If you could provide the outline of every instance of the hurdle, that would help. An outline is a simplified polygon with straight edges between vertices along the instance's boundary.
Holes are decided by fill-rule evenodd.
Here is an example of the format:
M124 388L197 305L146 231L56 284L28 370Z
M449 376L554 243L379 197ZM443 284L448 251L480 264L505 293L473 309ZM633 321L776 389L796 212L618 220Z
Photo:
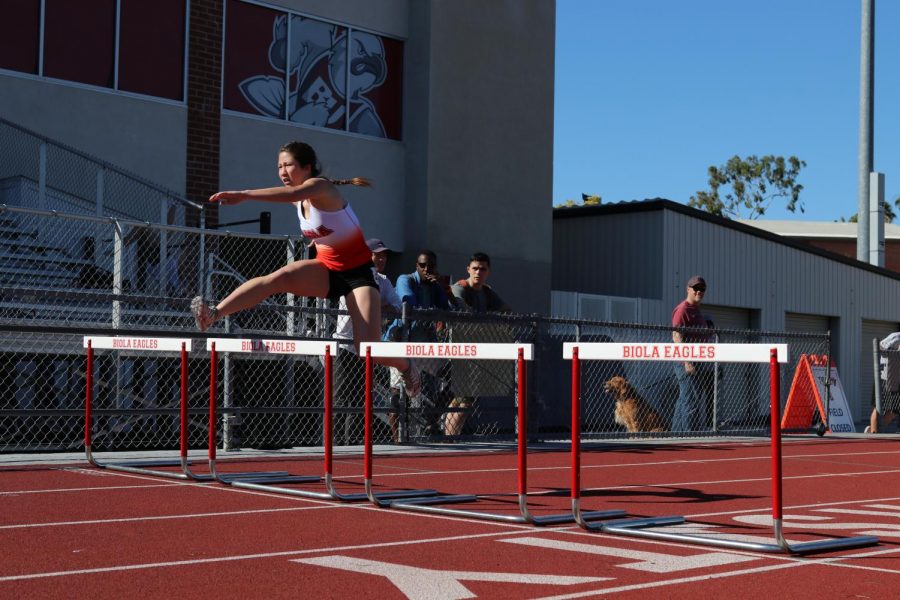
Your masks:
M187 353L191 351L192 340L188 339L172 338L115 336L84 336L83 343L86 353L85 425L84 438L86 459L93 466L108 470L142 474L182 480L191 478L188 474L187 439ZM157 352L180 352L180 458L175 460L147 461L139 461L119 463L103 463L93 456L92 447L94 381L93 377L94 349L106 349L124 351ZM177 466L181 465L183 471L162 471L153 467Z
M366 436L365 477L366 490L370 495L370 501L378 506L428 513L449 515L484 520L535 525L548 525L574 522L574 516L570 513L538 516L531 513L528 506L527 479L527 399L526 360L533 360L533 344L499 343L385 343L363 343L360 350L365 353L366 364L365 431ZM517 398L517 452L518 498L519 514L498 514L493 512L447 508L440 505L470 503L480 500L479 496L470 494L441 496L394 501L387 503L371 495L372 469L371 435L372 407L372 360L374 356L417 358L427 357L475 360L516 360ZM624 510L586 512L582 516L587 519L601 519L625 516Z
M839 538L792 544L783 535L780 412L780 364L788 361L788 348L786 344L742 344L604 343L564 343L563 358L572 360L572 417L573 421L572 466L572 510L577 523L584 529L610 534L771 553L783 553L799 555L874 545L880 540L873 536ZM596 523L589 523L580 516L580 426L580 360L647 360L677 362L688 360L695 362L769 363L771 418L771 482L774 543L766 543L653 530L653 528L685 523L684 517L663 517Z
M368 500L368 494L343 494L335 488L333 476L333 359L337 353L336 342L317 340L280 340L225 338L208 338L207 343L211 363L210 378L210 406L209 457L210 471L216 480L237 487L301 497L352 502ZM221 474L216 467L215 424L216 420L217 354L219 350L226 352L245 353L261 355L274 354L302 356L324 356L324 417L323 422L324 476L289 475L283 472L260 473L257 477L252 474ZM273 484L321 482L324 478L325 491L288 488ZM397 498L414 497L438 493L433 490L409 490L386 493L386 497Z

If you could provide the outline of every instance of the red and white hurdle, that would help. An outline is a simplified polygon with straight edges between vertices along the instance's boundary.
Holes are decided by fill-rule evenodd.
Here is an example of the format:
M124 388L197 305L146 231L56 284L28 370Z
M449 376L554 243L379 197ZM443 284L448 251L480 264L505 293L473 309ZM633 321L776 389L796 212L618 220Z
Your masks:
M878 544L878 537L862 536L791 544L784 538L782 524L782 491L780 413L780 363L788 362L788 347L784 344L759 344L583 343L564 343L563 358L572 360L572 510L576 521L583 529L612 534L772 553L809 554ZM650 361L691 362L770 363L772 506L774 543L762 543L681 533L670 531L654 531L655 527L677 525L685 522L684 517L664 517L623 520L605 523L588 523L580 513L580 407L581 403L580 382L580 364L582 360Z
M83 343L87 355L86 368L85 417L84 437L86 458L90 464L98 468L157 476L174 479L190 479L188 464L187 417L187 384L188 376L187 353L191 351L192 339L127 336L84 336ZM93 454L92 449L94 382L94 349L139 352L180 352L180 458L175 460L149 461L140 461L120 463L101 463ZM174 466L180 464L183 472L159 470L153 467Z
M333 359L337 353L336 342L317 340L274 340L250 338L209 338L207 344L211 362L210 381L210 408L209 457L210 471L217 480L233 486L301 497L351 502L368 500L368 494L343 494L335 488L333 476ZM324 410L323 425L324 477L289 475L284 472L251 474L243 473L236 475L219 473L216 467L216 442L215 437L217 374L217 352L265 355L284 355L324 357ZM437 494L435 490L405 490L385 493L384 497L395 498L417 497ZM319 482L324 478L325 491L281 487L273 484Z
M365 486L371 502L378 506L421 512L458 516L483 520L540 525L574 522L572 513L538 516L531 513L528 506L527 461L527 384L526 361L533 360L533 344L499 343L379 343L361 343L361 349L366 361L365 434ZM480 499L478 495L451 495L386 502L371 493L373 471L372 464L371 434L372 422L372 362L374 357L440 358L451 358L455 360L516 360L517 401L518 515L448 508L440 506L446 504L474 503ZM611 510L582 514L584 519L600 519L624 516L624 511Z

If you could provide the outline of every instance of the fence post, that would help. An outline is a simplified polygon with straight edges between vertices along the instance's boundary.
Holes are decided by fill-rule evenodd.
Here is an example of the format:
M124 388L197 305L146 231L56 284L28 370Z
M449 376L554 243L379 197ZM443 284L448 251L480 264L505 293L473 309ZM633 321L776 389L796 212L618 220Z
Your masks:
M38 206L42 211L47 209L46 191L47 183L47 144L42 142L39 146L39 167L38 190Z
M223 358L223 400L222 404L223 408L223 450L230 451L241 448L241 441L236 429L241 422L240 416L228 411L234 405L233 394L232 359L230 352L225 352ZM231 323L230 316L225 318L225 329L226 333L231 333Z
M96 176L96 185L95 212L96 216L101 217L103 216L105 185L105 166L98 169Z
M404 386L400 385L400 399L397 417L397 438L399 443L407 443L409 440L408 415L408 397ZM407 342L409 328L408 324L409 314L409 304L404 301L401 306L401 315L402 331ZM421 372L418 376L422 377Z
M206 220L205 207L201 206L200 213L200 233L198 257L198 292L201 297L207 298L207 291L205 287L206 277L206 273L205 269L207 261L206 260L205 242Z
M158 295L163 296L168 296L167 284L168 278L168 230L163 226L168 224L168 198L164 196L160 201L160 209L159 224L160 222L159 234L160 246L159 244Z
M291 336L295 335L296 323L296 316L293 309L296 303L295 296L293 293L288 292L286 295L286 304L290 309L286 316L286 335ZM296 241L288 237L286 246L287 256L287 265L291 264L295 262L296 246Z
M113 249L113 293L116 298L121 295L123 290L124 248L122 229L120 222L115 219L110 219L113 227L114 248ZM112 304L112 327L116 329L121 327L121 300L115 299Z
M873 380L875 399L875 407L876 411L879 416L883 415L882 406L882 398L881 381L879 347L877 338L872 338L873 354L873 358L874 376Z

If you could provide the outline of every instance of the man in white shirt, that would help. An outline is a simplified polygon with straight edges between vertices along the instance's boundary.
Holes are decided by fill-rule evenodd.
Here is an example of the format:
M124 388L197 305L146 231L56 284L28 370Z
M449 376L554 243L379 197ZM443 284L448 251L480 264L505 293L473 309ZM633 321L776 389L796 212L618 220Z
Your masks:
M362 408L364 391L364 362L357 356L353 342L353 333L352 322L349 314L343 314L337 317L335 336L339 340L347 340L346 344L340 342L334 373L334 406L344 408ZM367 244L372 253L373 273L380 292L382 307L400 311L401 301L389 279L383 272L386 266L390 249L379 239L367 239ZM334 434L336 439L346 444L358 443L362 441L362 416L358 414L337 413L335 417ZM338 309L347 311L345 299L341 297Z

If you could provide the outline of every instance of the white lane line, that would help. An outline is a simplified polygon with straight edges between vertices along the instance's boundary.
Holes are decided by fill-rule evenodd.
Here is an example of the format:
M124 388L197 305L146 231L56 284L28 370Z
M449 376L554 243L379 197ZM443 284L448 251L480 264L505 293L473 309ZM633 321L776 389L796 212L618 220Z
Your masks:
M187 519L258 514L265 513L274 513L307 510L316 510L330 508L332 506L308 506L304 507L293 507L266 509L250 509L238 511L225 511L221 512L169 515L103 519L75 521L71 521L25 524L7 525L0 526L0 530L36 528L43 527L70 526L138 522L180 519Z
M306 555L310 554L329 553L406 546L425 543L436 543L456 541L505 535L510 535L510 531L501 531L482 534L472 534L423 539L322 548L227 556L211 558L124 565L96 568L17 575L0 577L0 583L6 582L38 579L65 576L104 573L192 565L209 564L247 560ZM533 533L533 528L529 527L521 533Z
M6 491L0 492L0 496L13 496L29 494L39 494L58 493L107 490L131 490L162 487L171 487L179 484L167 482L165 483L159 483L144 485L122 486L106 486L75 488L46 489L11 491Z

